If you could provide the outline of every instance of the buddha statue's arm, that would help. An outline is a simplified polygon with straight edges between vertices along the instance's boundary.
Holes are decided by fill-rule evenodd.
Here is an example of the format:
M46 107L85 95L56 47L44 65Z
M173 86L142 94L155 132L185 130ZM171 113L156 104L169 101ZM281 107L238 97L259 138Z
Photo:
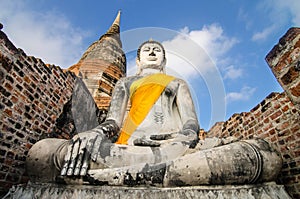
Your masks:
M119 80L115 86L112 96L108 113L105 121L95 128L101 131L101 132L107 136L112 142L116 141L119 135L120 128L124 119L129 98L128 90L126 86L128 86L128 78L123 78Z
M186 142L186 144L191 145L196 139L197 141L197 134L199 130L199 126L197 117L190 91L186 82L180 79L177 80L179 84L176 96L176 102L178 110L182 124L182 128L178 135L175 139L179 141Z
M126 110L128 98L127 91L124 84L124 80L120 80L116 85L112 96L110 108L109 112L106 120L95 128L85 132L82 132L73 137L68 147L67 153L64 158L64 164L60 174L63 176L83 176L86 174L90 160L96 162L98 157L98 150L102 142L112 143L116 141L124 115Z
M125 83L126 85L127 79L125 78L121 78L117 83L114 89L111 100L109 110L107 116L106 121L114 121L116 125L120 128L124 119L128 103L129 97L128 89L127 89Z

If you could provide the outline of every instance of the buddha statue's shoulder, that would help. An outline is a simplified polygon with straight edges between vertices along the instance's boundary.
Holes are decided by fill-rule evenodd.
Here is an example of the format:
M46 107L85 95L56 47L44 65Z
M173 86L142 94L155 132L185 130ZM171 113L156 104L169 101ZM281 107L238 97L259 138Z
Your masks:
M127 88L129 88L132 83L137 80L143 77L141 76L139 76L135 75L137 76L132 76L124 77L120 78L117 83L119 86L123 86Z
M183 86L187 86L188 85L186 81L180 78L177 78L177 77L173 79L169 84L169 86L174 87Z
M186 81L180 78L176 77L175 77L173 81L173 82L182 84L186 84Z

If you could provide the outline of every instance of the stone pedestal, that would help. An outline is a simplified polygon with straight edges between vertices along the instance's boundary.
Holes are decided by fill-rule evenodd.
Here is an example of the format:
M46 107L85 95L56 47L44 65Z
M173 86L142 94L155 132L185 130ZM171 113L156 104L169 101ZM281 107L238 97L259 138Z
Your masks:
M7 199L29 199L36 198L40 199L56 198L54 199L63 198L79 199L83 198L88 199L109 199L119 198L126 199L135 199L162 198L183 199L181 198L189 199L187 198L196 199L231 199L235 198L252 199L272 199L276 198L283 199L290 199L290 196L286 192L283 185L278 185L273 182L268 183L251 185L226 185L222 186L218 185L206 186L176 187L169 188L147 187L136 187L114 186L102 186L70 185L46 184L48 183L40 184L36 184L30 183L25 186L20 185L13 187L10 191L4 198Z

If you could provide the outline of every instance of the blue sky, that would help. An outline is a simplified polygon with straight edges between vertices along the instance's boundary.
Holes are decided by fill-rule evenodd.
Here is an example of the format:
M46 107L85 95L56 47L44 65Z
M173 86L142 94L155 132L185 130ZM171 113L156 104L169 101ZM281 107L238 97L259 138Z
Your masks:
M134 74L135 68L135 51L139 44L146 39L152 38L161 42L166 46L168 59L167 72L183 78L189 83L199 118L200 126L207 130L217 121L223 121L229 118L233 113L247 112L259 103L271 92L283 92L264 59L267 54L289 28L300 25L300 2L296 0L210 0L204 1L194 0L180 1L154 0L150 1L134 0L114 0L108 1L74 0L70 1L62 0L38 0L0 0L0 21L4 26L3 30L16 46L23 49L26 54L41 58L45 62L67 68L77 62L88 46L106 32L116 16L118 10L122 10L121 19L121 38L127 57L128 74Z

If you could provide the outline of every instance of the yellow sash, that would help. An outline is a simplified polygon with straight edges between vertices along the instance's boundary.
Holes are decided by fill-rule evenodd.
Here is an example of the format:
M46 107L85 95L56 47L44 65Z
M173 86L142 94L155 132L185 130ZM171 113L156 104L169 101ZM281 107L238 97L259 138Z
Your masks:
M165 88L175 77L174 77L159 73L147 76L133 82L130 88L130 93L131 107L129 112L125 120L118 139L116 144L126 144L131 135L142 122L143 121L154 104L158 99Z

